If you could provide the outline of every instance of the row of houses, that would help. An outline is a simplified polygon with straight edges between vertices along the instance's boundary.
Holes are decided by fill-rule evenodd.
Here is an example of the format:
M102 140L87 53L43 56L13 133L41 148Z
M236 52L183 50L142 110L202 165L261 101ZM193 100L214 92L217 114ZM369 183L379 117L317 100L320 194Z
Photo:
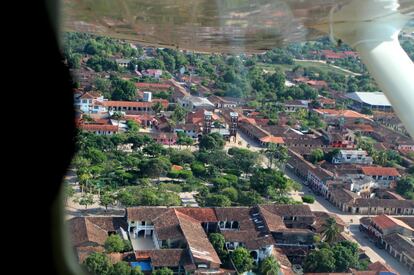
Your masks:
M363 217L360 221L360 230L364 232L374 240L378 246L384 249L392 256L408 268L411 273L414 273L414 228L413 230L414 222L414 217L395 218L387 215L381 215L373 217Z
M322 195L334 205L342 211L354 214L369 215L376 215L384 213L391 215L414 215L414 202L410 200L406 200L400 197L388 198L379 197L375 194L381 190L388 190L399 179L401 175L395 168L389 167L363 166L353 166L357 168L343 174L334 173L333 171L325 169L317 164L312 164L296 151L289 149L288 152L290 157L285 167L290 170L303 180L307 185L317 193ZM354 153L360 154L358 150ZM344 153L339 154L341 157Z
M269 204L250 207L224 207L204 208L182 207L137 207L127 208L125 216L121 217L77 217L68 221L72 236L72 240L78 260L82 262L88 254L97 251L103 251L103 245L108 235L119 233L123 238L131 240L134 252L128 253L130 265L146 263L150 270L142 271L151 271L164 267L170 268L177 274L205 274L209 273L226 274L234 274L234 271L225 271L221 268L222 262L208 238L209 233L221 233L225 239L225 247L228 251L232 251L238 247L243 247L247 249L255 261L259 262L267 257L277 256L276 260L280 263L284 274L291 274L292 261L302 260L314 246L314 235L321 232L324 223L327 218L332 217L337 220L342 232L346 224L335 215L319 212L312 212L307 205L277 205Z

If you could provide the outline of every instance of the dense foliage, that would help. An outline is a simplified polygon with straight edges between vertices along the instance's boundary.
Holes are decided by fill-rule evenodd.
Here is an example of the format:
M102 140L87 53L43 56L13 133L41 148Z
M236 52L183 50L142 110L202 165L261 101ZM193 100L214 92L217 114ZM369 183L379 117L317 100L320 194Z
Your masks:
M359 260L358 244L347 241L342 241L331 245L325 243L318 249L313 251L306 257L304 266L305 272L345 272L349 270L349 268L362 269L366 269L365 263Z

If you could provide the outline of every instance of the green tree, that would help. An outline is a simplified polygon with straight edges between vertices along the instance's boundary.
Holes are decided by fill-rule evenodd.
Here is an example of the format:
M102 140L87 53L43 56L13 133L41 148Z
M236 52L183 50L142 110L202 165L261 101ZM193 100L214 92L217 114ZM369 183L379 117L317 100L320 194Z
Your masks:
M178 123L182 121L183 121L187 114L187 113L186 109L185 109L179 105L176 105L176 106L173 113L171 117L172 119L173 120Z
M321 248L323 249L316 250L309 253L305 260L304 267L304 271L307 272L331 272L335 271L335 262L334 253L328 248Z
M326 219L325 222L322 227L322 232L323 240L329 243L331 243L336 240L340 232L339 226L337 224L335 219L331 217L330 217Z
M260 264L260 270L261 274L266 275L278 275L279 273L280 268L279 264L273 256L269 256L262 260L262 261Z
M270 86L273 89L279 92L284 90L285 84L285 76L284 72L277 68L274 73L268 76L267 77L266 81Z
M357 244L349 242L341 242L333 246L332 250L334 254L335 262L335 271L338 272L345 272L349 270L349 268L357 268L359 265L358 251L358 247Z
M267 157L269 161L268 168L272 168L273 167L273 163L276 162L276 165L280 167L287 162L288 158L289 158L287 146L276 145L272 143L270 144L269 144L265 151L265 156Z
M302 200L303 202L311 204L314 203L315 199L313 196L309 195L304 195L303 197L302 195Z
M118 129L119 132L120 121L124 118L124 114L121 112L115 112L111 115L111 119L113 119L117 121Z
M131 269L130 265L127 262L122 261L115 263L113 266L113 270L112 275L131 275Z
M252 269L253 267L254 261L249 252L247 249L241 247L237 247L231 254L231 259L237 269L238 273L243 273Z
M253 190L254 191L251 191L239 192L239 196L238 203L242 205L253 206L258 204L262 204L264 201L262 197L259 193Z
M314 163L316 163L324 159L324 152L320 149L319 148L317 149L312 150L311 155L311 161Z
M165 268L158 269L152 272L153 275L173 275L173 271L171 269L164 267Z
M258 161L258 154L247 149L233 147L228 150L228 152L232 157L233 164L234 164L236 169L243 171L244 173L248 173L251 172Z
M191 165L191 169L194 175L198 177L204 177L206 173L206 169L203 163L195 161Z
M107 79L103 78L96 78L94 81L94 83L96 87L97 90L100 91L105 98L111 98L111 81Z
M164 108L162 104L160 103L162 102L157 102L152 106L152 110L158 115L163 109Z
M131 275L144 275L144 273L142 272L140 267L138 266L136 267L131 269Z
M220 258L221 259L223 259L227 254L227 252L225 248L225 239L223 235L219 233L210 233L209 236L210 243L212 244Z
M372 156L375 164L382 165L380 166L385 166L387 162L387 155L385 151L374 151L373 155Z
M140 169L142 174L148 177L155 178L159 177L166 174L170 171L171 167L171 164L168 159L163 158L159 157L161 158L152 158L148 160L143 161L140 165Z
M135 132L135 133L139 131L139 127L140 128L138 123L136 121L132 120L127 120L127 123L126 123L130 132Z
M195 160L194 154L191 151L187 150L172 150L170 154L170 159L171 163L179 165L190 164Z
M94 203L93 195L92 194L84 193L84 195L83 193L79 199L79 204L86 207L84 208L87 209L88 205L90 205Z
M221 194L222 194L229 198L231 201L236 202L237 202L238 198L238 192L236 188L232 187L228 187L221 190Z
M231 206L231 201L227 196L220 194L211 194L207 196L206 201L206 206L224 207L228 207Z
M106 192L102 194L101 193L100 200L100 205L104 206L105 207L105 211L107 211L108 206L114 204L116 200L114 195L112 193Z
M212 134L203 135L200 141L199 146L200 150L210 151L219 150L223 149L225 142L221 135L217 133L210 133Z
M190 146L194 144L194 143L193 139L189 136L182 132L178 132L177 135L178 133L177 145L179 145Z
M111 99L120 101L122 100L131 101L136 100L136 88L134 84L134 83L117 78L113 78L112 80L111 78L112 93L112 97Z
M414 177L406 176L408 177L401 178L401 179L397 181L396 191L401 195L406 197L410 199L414 199Z
M271 169L265 169L261 168L256 170L250 178L250 185L253 190L255 190L261 194L267 196L270 189L275 192L275 194L279 195L283 195L287 192L287 188L289 187L288 179L284 175L282 172Z
M144 147L143 152L148 155L154 157L156 157L164 154L165 153L165 149L164 148L161 144L152 142L148 145Z
M112 273L113 267L110 261L106 255L101 253L95 252L94 252L88 256L85 260L83 264L88 272L91 274L96 275L111 275Z
M124 244L123 240L119 235L115 234L111 235L106 239L104 246L106 251L106 252L110 253L115 252L123 252L124 250Z
M124 247L123 252L125 252L132 251L133 249L131 242L128 240L123 240L124 244Z

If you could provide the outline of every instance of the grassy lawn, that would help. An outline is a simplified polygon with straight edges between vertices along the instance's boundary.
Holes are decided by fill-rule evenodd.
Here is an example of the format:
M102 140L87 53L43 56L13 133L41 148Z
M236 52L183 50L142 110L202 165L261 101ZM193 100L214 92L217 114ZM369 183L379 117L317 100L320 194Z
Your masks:
M350 75L350 74L326 64L317 62L307 61L295 61L295 65L279 64L274 64L258 63L258 66L265 70L269 72L274 72L276 66L286 71L293 69L295 66L300 65L303 67L307 68L312 67L317 68L323 71L324 72L333 72L341 74L346 76Z

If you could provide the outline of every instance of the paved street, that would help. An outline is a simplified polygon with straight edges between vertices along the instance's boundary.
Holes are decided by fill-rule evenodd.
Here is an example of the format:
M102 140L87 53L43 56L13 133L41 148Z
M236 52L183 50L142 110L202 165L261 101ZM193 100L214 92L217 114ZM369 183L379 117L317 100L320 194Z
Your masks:
M369 240L364 233L359 231L359 221L362 215L353 215L343 212L338 209L323 197L313 193L311 189L304 185L302 180L288 170L285 171L286 176L302 185L302 190L291 192L292 198L300 201L302 196L308 194L315 197L315 202L312 204L308 204L312 211L318 211L334 213L338 215L348 226L349 231L348 236L360 245L372 262L380 261L385 262L402 275L405 274L410 274L408 270L404 266L391 256L383 249L376 247L374 243ZM238 137L242 142L242 147L246 147L246 144L250 144L250 149L254 151L259 151L262 149L245 135L238 133ZM263 159L263 165L267 163L266 157Z
M372 262L379 261L385 262L401 274L409 274L409 272L404 266L391 256L383 249L376 247L374 243L370 241L364 233L359 231L359 221L362 215L353 215L341 212L339 210L323 197L315 195L307 186L303 185L302 180L297 177L292 173L288 171L285 171L285 174L292 179L302 184L302 190L293 195L298 200L299 197L308 194L315 196L315 202L309 205L312 211L320 211L334 213L338 215L342 220L348 224L349 228L349 235L354 241L358 243L365 252Z

